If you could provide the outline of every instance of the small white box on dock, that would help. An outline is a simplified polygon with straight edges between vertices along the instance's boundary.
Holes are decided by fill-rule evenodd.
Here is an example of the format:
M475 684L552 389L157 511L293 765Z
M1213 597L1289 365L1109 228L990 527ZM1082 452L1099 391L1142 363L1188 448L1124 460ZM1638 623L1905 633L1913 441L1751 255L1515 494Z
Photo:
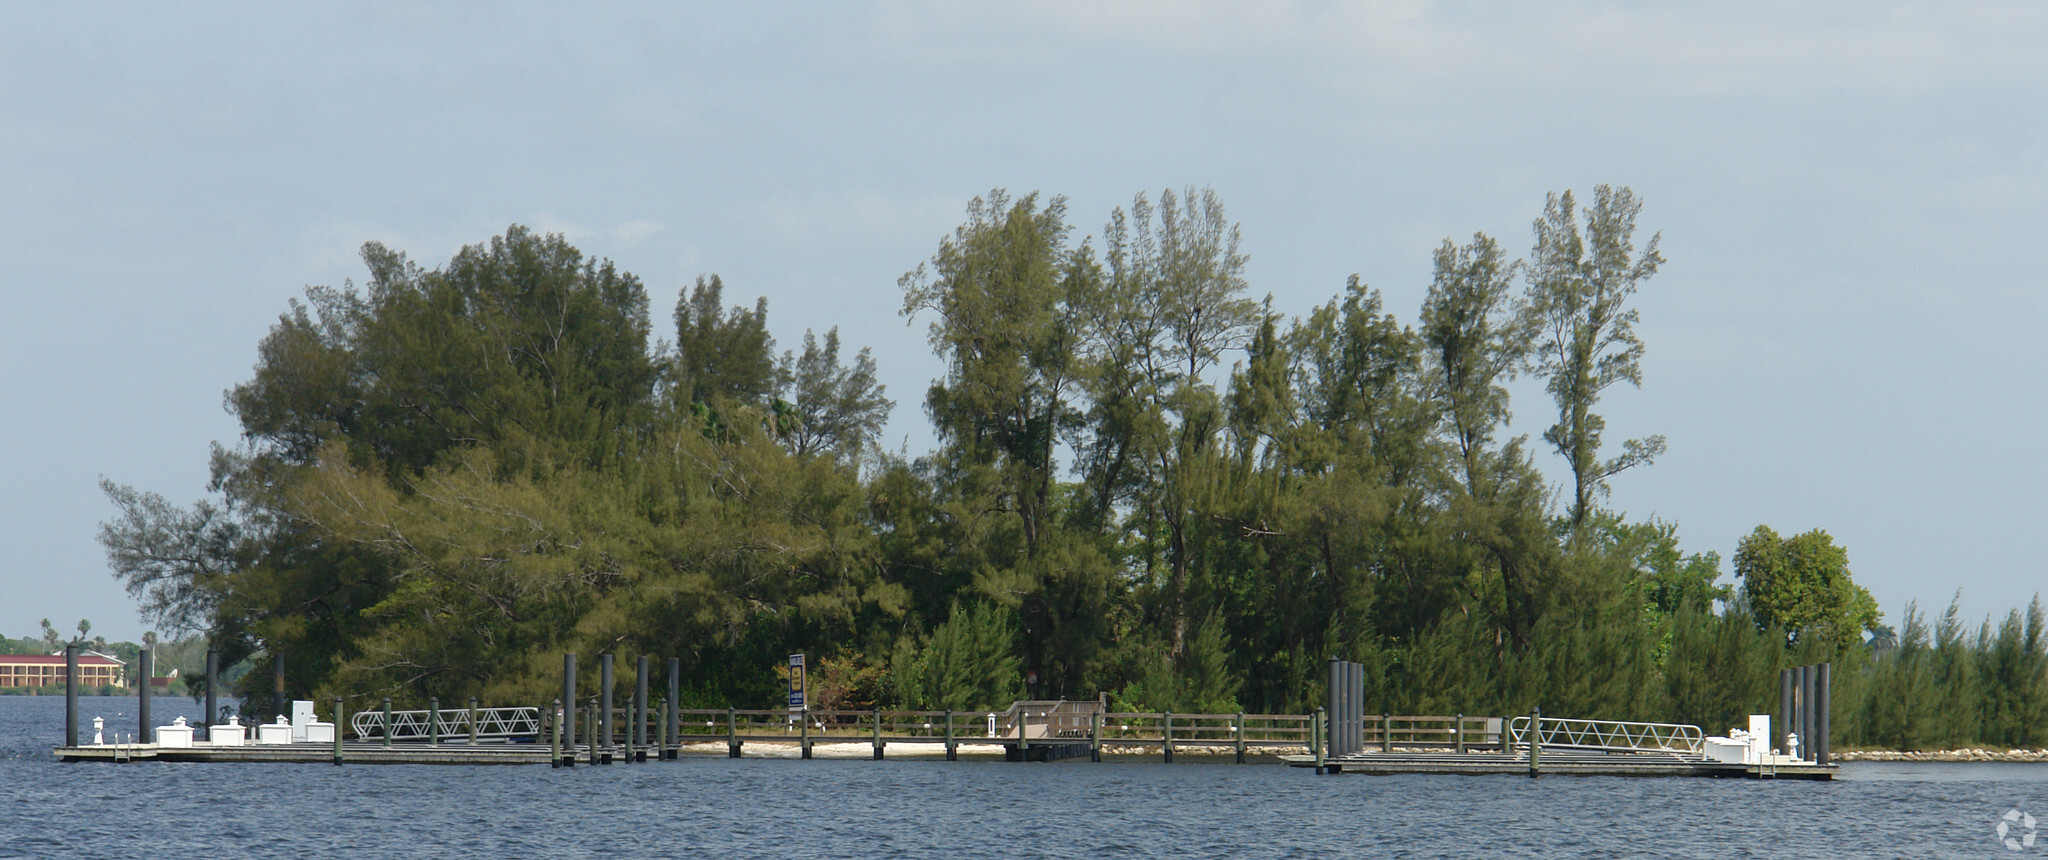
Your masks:
M172 725L154 728L155 740L158 746L168 748L190 748L193 744L194 728L187 724L184 717L178 717Z
M1751 745L1747 741L1720 737L1706 737L1704 741L1704 752L1707 759L1711 761L1735 764L1744 764Z
M1750 752L1744 763L1760 764L1769 753L1772 735L1771 730L1772 717L1768 714L1751 714L1749 720Z
M255 743L269 745L273 744L280 745L289 744L293 742L294 727L286 721L281 714L275 723L269 724L261 724L257 726Z
M302 740L313 743L333 743L335 736L335 728L333 723L313 721L307 723L304 727L304 736Z
M212 746L244 746L246 739L246 728L240 724L238 717L230 717L228 724L209 726L208 741Z

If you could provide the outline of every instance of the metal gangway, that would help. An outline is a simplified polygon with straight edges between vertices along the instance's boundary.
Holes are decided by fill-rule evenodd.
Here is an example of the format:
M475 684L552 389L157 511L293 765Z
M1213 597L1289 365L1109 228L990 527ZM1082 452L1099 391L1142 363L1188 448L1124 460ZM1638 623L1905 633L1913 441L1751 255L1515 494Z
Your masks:
M1559 748L1612 753L1673 753L1704 757L1704 733L1700 727L1691 725L1540 717L1534 739L1545 749ZM1530 716L1515 716L1508 722L1507 739L1510 748L1527 748L1531 738Z
M995 729L991 737L1018 737L1021 732L1028 732L1028 738L1085 738L1089 736L1092 716L1104 713L1103 703L1098 700L1071 701L1067 700L1020 700L1014 702L1006 711L989 714Z
M473 713L475 736L478 740L500 741L538 739L541 732L540 709L535 707L469 708L443 708L437 712L422 710L392 711L387 733L384 710L361 710L350 717L351 728L357 738L388 737L394 741L428 741L437 736L444 741L467 740L471 735ZM429 713L435 714L434 725L429 726Z

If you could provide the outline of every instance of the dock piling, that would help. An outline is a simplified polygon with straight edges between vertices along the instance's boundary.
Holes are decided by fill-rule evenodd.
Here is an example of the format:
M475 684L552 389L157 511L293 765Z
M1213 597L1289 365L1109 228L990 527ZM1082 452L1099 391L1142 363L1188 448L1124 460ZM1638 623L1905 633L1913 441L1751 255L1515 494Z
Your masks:
M1245 714L1240 710L1235 716L1235 721L1233 727L1233 732L1236 743L1235 751L1237 764L1244 764L1246 761Z
M153 648L145 647L138 652L138 718L140 729L139 737L142 744L152 742L152 729L151 704L152 686L150 681L153 676Z
M273 680L273 703L272 719L288 714L286 697L285 662L282 654L272 654Z
M807 760L812 758L812 749L810 737L810 719L808 707L803 707L798 714L800 722L800 736L801 758Z
M1542 720L1540 706L1532 708L1528 740L1529 748L1528 761L1529 775L1533 778L1540 776L1540 759L1542 742L1541 729Z
M218 700L218 648L208 647L205 664L205 710L202 729L210 740L210 727L219 721Z
M1797 700L1799 733L1801 741L1800 746L1803 758L1812 761L1815 747L1814 740L1814 673L1809 665L1797 668L1798 680Z
M563 723L560 733L570 748L569 753L572 762L574 754L573 748L577 741L576 722L577 681L576 656L575 652L565 652L564 659L562 694L558 702Z
M1091 762L1097 763L1101 762L1102 748L1101 730L1103 713L1099 710L1091 714L1090 740L1091 738L1090 757Z
M547 726L550 743L550 758L551 768L558 768L562 767L561 756L561 728L558 713L561 709L561 701L557 698L543 717L552 724Z
M1324 730L1326 717L1325 708L1318 707L1312 716L1309 741L1314 757L1315 772L1319 775L1327 773L1326 766L1326 745L1324 741Z
M1173 713L1165 712L1162 716L1163 748L1163 759L1165 763L1174 763Z
M1456 723L1454 748L1456 753L1460 755L1464 754L1466 750L1465 743L1465 719L1463 713L1459 712L1455 718Z
M950 708L945 711L945 725L944 729L946 756L946 761L958 761L954 729L954 712Z
M1816 721L1814 739L1816 754L1812 757L1815 764L1824 766L1830 763L1831 755L1831 663L1824 662L1816 665L1815 702Z
M598 735L598 746L594 748L594 754L599 756L598 764L611 764L612 746L614 740L613 711L614 676L613 671L614 655L606 653L600 656L600 692L601 704L597 713Z
M729 706L727 716L728 758L737 759L742 757L742 745L737 736L736 725L736 708Z
M79 673L78 648L77 643L70 643L65 646L65 684L66 706L65 729L66 746L78 747L78 695L77 690Z
M873 760L884 760L884 744L882 738L882 717L880 705L876 704L873 710Z
M437 697L430 697L427 716L429 740L431 746L437 746L441 744L440 719Z
M671 706L666 720L669 748L665 754L666 758L673 759L678 758L681 734L680 719L681 702L680 691L680 658L670 657L667 662L668 701Z
M1793 674L1790 668L1780 670L1780 705L1773 725L1774 733L1772 742L1775 749L1789 752L1788 735L1796 730L1792 727L1793 703Z
M471 696L468 703L468 743L473 746L478 743L479 728L478 724L479 718L479 701L477 697Z
M1392 753L1391 715L1383 711L1380 729L1382 753Z
M391 698L387 696L382 699L383 722L381 731L383 746L389 748L392 743L393 711Z
M332 713L333 727L332 738L332 760L334 765L338 766L343 764L343 742L345 721L344 704L342 697L337 696L332 699Z
M647 760L646 748L649 744L648 715L650 700L650 657L644 654L637 657L636 668L636 683L633 740L635 744L631 757L636 761L643 762Z

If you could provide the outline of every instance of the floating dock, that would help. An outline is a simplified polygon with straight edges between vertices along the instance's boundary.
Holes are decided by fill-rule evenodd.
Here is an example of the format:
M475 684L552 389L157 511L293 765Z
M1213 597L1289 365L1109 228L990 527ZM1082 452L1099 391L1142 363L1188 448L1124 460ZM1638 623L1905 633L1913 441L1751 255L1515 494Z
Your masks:
M1710 777L1768 779L1832 780L1839 773L1839 766L1770 755L1762 762L1749 764L1714 761L1700 755L1677 752L1608 752L1556 749L1544 749L1533 768L1527 752L1471 751L1466 752L1413 750L1389 752L1366 752L1325 759L1320 765L1322 773L1381 775L1406 774L1572 776ZM1318 767L1314 756L1283 756L1287 763L1296 767Z
M421 764L493 765L508 764L548 764L551 758L548 746L527 743L426 745L409 743L389 746L373 743L343 743L339 762L332 743L256 744L217 746L200 743L189 746L163 747L153 744L115 744L57 747L53 752L60 761L134 762L277 763Z

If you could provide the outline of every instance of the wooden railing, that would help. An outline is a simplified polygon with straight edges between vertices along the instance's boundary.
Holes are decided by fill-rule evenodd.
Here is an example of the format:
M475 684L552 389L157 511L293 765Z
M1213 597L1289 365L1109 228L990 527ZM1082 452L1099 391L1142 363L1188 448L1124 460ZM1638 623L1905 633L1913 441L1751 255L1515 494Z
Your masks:
M747 742L797 742L803 745L868 741L877 747L905 743L943 743L949 751L966 744L998 744L1007 747L1059 746L1071 752L1082 748L1098 756L1105 749L1158 748L1169 760L1177 749L1240 753L1311 747L1316 741L1313 716L1270 714L1180 714L1153 712L1101 712L1095 702L1031 702L1000 711L865 710L680 709L675 716L681 726L672 743L683 744L724 742L734 749ZM661 737L658 726L647 736Z
M1396 747L1412 748L1421 747L1454 749L1459 751L1476 748L1499 748L1502 742L1502 721L1497 717L1457 715L1452 716L1414 715L1365 715L1363 719L1363 741L1365 750L1389 751Z

